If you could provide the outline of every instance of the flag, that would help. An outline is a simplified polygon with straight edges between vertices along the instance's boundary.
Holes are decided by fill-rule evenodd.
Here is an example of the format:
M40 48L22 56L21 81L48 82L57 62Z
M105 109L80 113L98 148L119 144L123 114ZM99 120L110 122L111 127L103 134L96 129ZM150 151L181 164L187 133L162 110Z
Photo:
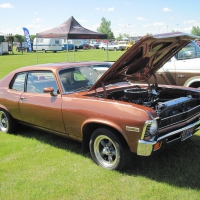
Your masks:
M29 46L28 51L31 52L32 50L30 38L29 32L27 28L23 28L24 34L25 37L28 45Z

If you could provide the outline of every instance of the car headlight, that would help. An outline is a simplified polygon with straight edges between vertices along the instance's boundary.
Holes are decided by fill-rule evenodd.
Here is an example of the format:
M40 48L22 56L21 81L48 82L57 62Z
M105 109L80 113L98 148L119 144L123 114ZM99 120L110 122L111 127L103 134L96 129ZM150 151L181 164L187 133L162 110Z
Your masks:
M152 122L149 129L149 133L152 135L153 135L157 132L158 126L157 121L156 120L152 120Z

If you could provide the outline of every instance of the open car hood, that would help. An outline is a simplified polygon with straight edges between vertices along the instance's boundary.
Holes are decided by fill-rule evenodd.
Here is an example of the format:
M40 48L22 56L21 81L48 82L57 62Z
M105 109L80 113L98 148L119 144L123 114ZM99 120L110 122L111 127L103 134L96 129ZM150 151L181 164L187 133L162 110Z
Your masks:
M142 38L128 50L108 69L101 77L90 89L90 91L95 89L99 87L104 87L105 85L112 84L122 81L146 81L160 68L172 57L185 46L193 40L200 37L193 35L185 33L179 32L172 32L174 33L159 34L150 36L146 36Z

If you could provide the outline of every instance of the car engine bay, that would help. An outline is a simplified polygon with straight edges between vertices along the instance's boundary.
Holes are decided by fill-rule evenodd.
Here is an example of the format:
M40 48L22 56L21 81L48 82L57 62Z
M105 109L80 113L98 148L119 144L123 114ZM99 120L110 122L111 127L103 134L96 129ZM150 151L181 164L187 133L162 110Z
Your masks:
M96 93L95 97L110 99L118 101L129 102L135 104L140 105L151 108L155 111L160 119L160 128L165 128L192 118L200 112L200 102L199 93L195 91L184 89L165 87L158 87L146 86L134 85L131 87L111 90L107 90L102 93Z

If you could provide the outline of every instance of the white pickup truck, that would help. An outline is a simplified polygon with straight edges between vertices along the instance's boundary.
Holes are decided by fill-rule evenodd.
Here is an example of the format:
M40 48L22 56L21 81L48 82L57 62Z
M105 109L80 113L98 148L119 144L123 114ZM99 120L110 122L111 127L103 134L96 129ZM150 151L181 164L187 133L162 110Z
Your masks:
M117 44L108 44L108 47L107 44L102 43L102 44L99 45L99 48L103 50L107 50L105 49L112 50L117 51L118 50L122 50L120 51L125 50L126 46Z
M174 56L157 71L155 75L159 84L176 85L189 87L200 88L200 47L195 43L197 42L193 41L186 46L184 47ZM153 77L148 81L151 83L155 82Z

